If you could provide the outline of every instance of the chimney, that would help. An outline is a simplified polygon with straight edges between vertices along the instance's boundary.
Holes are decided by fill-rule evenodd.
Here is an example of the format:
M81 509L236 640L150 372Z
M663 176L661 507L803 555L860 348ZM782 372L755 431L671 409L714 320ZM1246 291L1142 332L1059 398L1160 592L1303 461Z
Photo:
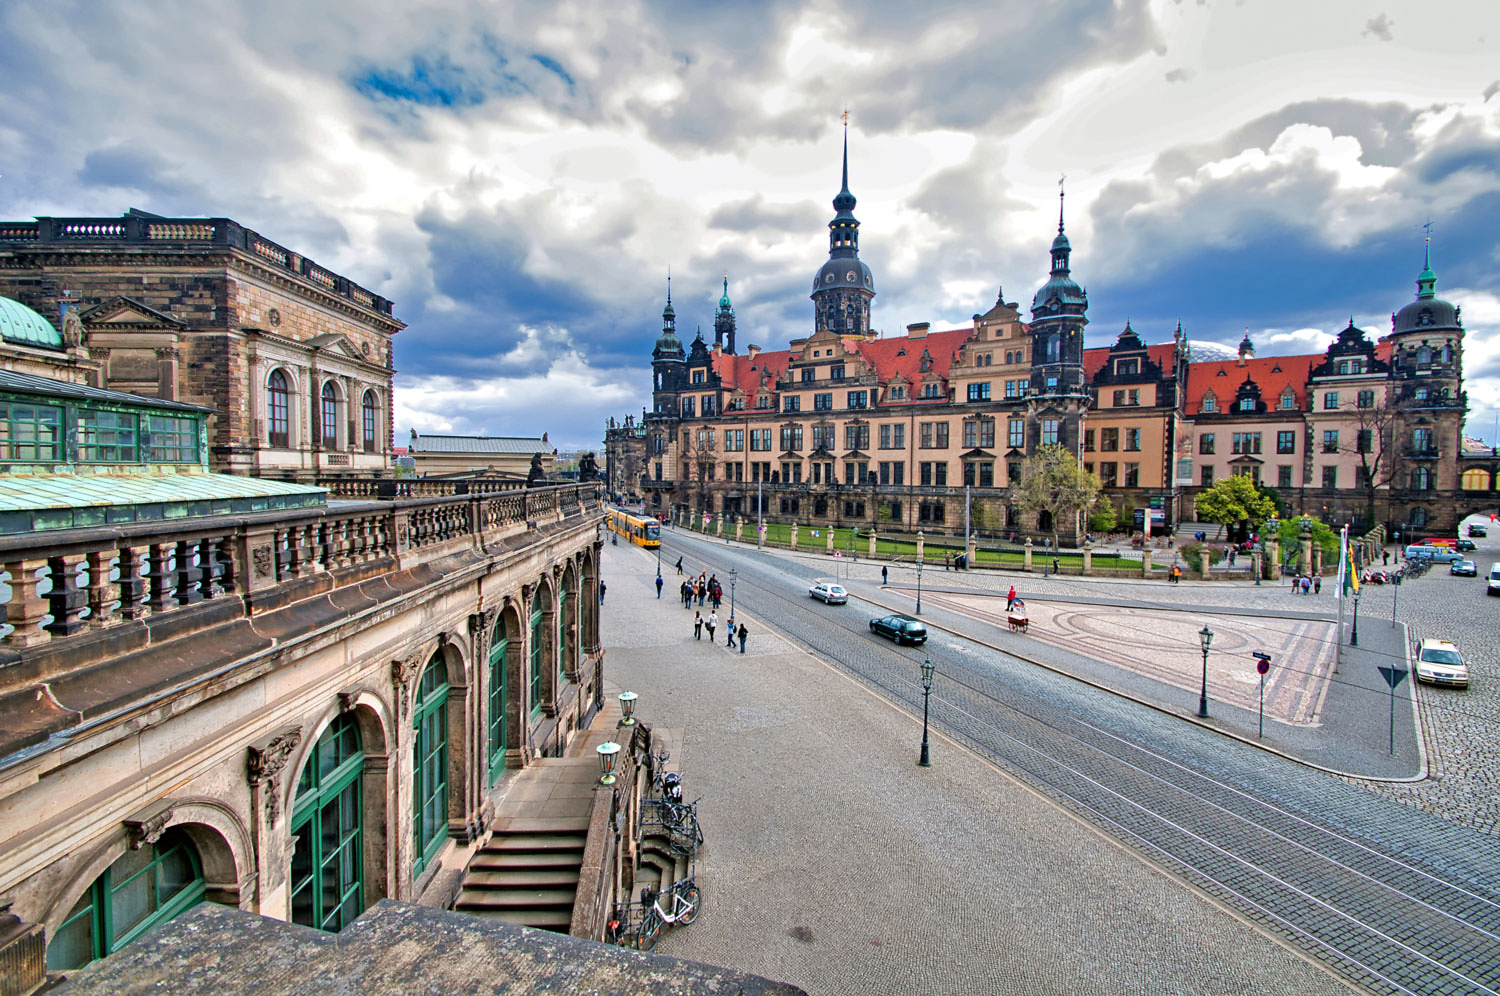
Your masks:
M749 359L753 361L757 357L761 350L760 346L751 344L747 346L747 354Z
M926 322L907 324L907 334L909 339L918 339L925 338L930 328L930 323Z

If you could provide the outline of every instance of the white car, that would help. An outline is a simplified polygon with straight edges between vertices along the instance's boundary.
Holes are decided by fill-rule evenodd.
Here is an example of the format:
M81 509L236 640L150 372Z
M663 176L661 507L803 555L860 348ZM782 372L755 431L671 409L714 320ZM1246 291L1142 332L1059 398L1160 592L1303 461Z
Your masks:
M821 600L826 604L846 604L848 599L848 593L842 586L827 582L819 582L810 587L810 597Z
M1460 688L1467 688L1469 683L1468 669L1456 645L1449 641L1437 639L1423 639L1420 645L1415 671L1417 679L1437 685L1443 685Z

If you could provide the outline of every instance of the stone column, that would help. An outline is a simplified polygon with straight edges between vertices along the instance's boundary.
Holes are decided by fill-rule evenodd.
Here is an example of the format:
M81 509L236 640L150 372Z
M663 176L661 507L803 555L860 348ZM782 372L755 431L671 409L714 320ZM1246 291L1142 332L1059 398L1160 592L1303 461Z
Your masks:
M790 549L793 551L797 550L799 529L798 523L794 522L791 524L789 533L790 537Z
M924 534L920 529L916 535L916 559L918 563L924 562L925 544Z
M47 600L37 594L38 587L37 574L47 562L44 558L7 560L4 567L10 574L11 600L7 607L6 619L13 627L13 632L3 639L10 646L33 646L50 641L50 634L42 629L41 621L49 612Z
M1299 537L1300 543L1300 554L1298 564L1298 573L1303 574L1311 573L1313 567L1313 557L1312 553L1313 547L1310 521L1304 517Z
M716 537L722 537L723 533L723 517L722 515L716 520L715 527L715 533Z
M972 533L967 537L966 550L966 568L970 568L974 567L977 542L976 538Z
M1030 572L1033 568L1033 544L1031 538L1026 538L1024 548L1024 570Z
M1082 555L1082 573L1087 576L1092 574L1092 544L1086 542L1083 548Z
M872 529L869 535L868 542L868 556L873 559L876 555L877 537L876 531Z
M1206 552L1200 559L1201 571L1202 580L1209 580L1211 576L1211 564L1212 556ZM1205 550L1212 548L1205 548Z
M1322 556L1323 552L1320 546L1314 546L1312 550L1312 571L1314 575L1322 575Z
M830 556L834 551L834 530L830 528L825 528L826 544L826 548Z
M744 525L744 520L742 516L736 516L735 535L735 540L738 542L742 540L742 536Z
M1149 579L1152 575L1152 554L1150 548L1143 548L1142 553L1142 577Z
M1280 562L1279 539L1275 537L1268 537L1265 544L1266 554L1262 569L1262 578L1270 580L1277 580L1280 576Z

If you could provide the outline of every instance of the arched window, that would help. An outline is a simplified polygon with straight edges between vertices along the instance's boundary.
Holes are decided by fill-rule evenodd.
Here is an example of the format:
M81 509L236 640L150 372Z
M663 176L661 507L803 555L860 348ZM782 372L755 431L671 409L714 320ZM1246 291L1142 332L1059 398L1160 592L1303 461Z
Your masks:
M540 712L542 705L543 673L543 609L540 596L533 600L529 634L530 654L529 689L531 711L534 716Z
M294 847L291 862L291 921L303 925L337 933L364 909L361 776L365 765L361 739L353 713L341 713L322 733L302 769L293 806L291 828Z
M1204 395L1201 406L1203 412L1211 413L1217 411L1217 403L1215 394L1211 391Z
M1047 341L1046 352L1047 362L1058 362L1060 355L1060 336L1055 334L1048 337Z
M509 650L509 642L503 612L495 625L491 638L489 656L488 739L488 757L491 779L495 779L504 767L505 746L506 674L506 663Z
M1412 527L1424 527L1427 522L1427 512L1425 508L1419 507L1412 507L1409 512L1409 522Z
M557 676L557 687L561 688L568 680L569 655L567 651L571 646L569 638L574 626L575 607L570 584L565 584L563 590L559 593L557 618L559 630L556 645L564 651L557 654L558 671ZM566 579L571 579L572 575L568 574Z
M372 453L377 451L376 439L378 415L378 407L375 392L371 390L364 391L362 403L362 426L363 448L366 453Z
M447 705L449 689L443 657L440 651L435 653L424 671L419 685L413 719L415 734L413 761L413 812L414 874L420 874L440 851L446 834L448 801Z
M268 444L273 447L285 448L289 446L290 407L289 400L290 393L287 378L280 369L271 371L267 382L268 402Z
M1282 392L1280 399L1280 408L1283 410L1290 410L1294 408L1296 404L1296 397L1294 392L1289 387Z
M1462 473L1461 486L1462 490L1481 491L1490 490L1490 472L1482 468L1472 468Z
M1410 477L1410 485L1412 490L1427 490L1431 488L1432 484L1432 472L1430 468L1420 467L1412 471Z
M174 828L165 832L156 844L128 851L106 869L80 897L47 945L46 966L51 971L74 970L109 954L151 928L182 913L203 899L206 888L199 855L184 831Z
M1432 351L1430 347L1424 344L1417 349L1416 362L1423 365L1431 363L1432 358Z
M332 381L326 381L322 387L320 399L320 443L325 448L337 448L338 400L337 391Z

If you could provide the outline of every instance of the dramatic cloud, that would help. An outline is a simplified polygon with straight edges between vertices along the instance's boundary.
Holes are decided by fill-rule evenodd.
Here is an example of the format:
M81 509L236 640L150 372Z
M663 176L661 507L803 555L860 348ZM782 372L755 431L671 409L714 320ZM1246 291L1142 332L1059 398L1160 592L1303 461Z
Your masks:
M1026 304L1045 274L1063 172L1076 275L1090 290L1091 342L1111 342L1128 317L1149 341L1165 341L1179 319L1196 340L1237 344L1247 325L1261 354L1313 349L1351 318L1377 334L1411 294L1429 218L1441 291L1464 307L1471 406L1500 404L1499 316L1492 311L1500 259L1500 121L1491 39L1500 38L1500 5L1391 0L1377 12L1356 0L1207 4L1157 0L1061 0L1048 4L819 0L699 5L657 0L594 4L274 0L99 5L89 0L12 0L0 7L7 62L0 98L0 218L117 214L132 206L165 214L228 216L392 299L409 328L396 338L399 427L541 434L568 446L598 446L603 420L649 403L649 350L658 332L669 267L680 332L710 331L726 272L743 343L776 348L811 328L810 278L825 256L841 149L840 112L849 108L850 184L859 199L862 255L876 274L875 324L893 332L916 320L954 328L1004 295Z

